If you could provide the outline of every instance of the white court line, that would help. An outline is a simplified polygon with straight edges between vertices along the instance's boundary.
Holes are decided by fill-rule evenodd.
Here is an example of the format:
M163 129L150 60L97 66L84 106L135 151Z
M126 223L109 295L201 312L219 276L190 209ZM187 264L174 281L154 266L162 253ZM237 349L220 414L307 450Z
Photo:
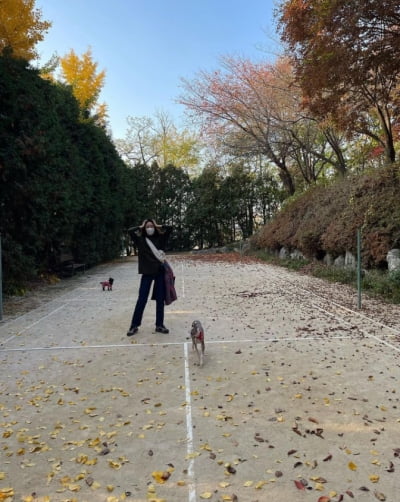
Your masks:
M0 353L13 352L42 351L72 350L95 349L127 348L150 347L182 346L189 342L168 342L160 343L155 343L118 344L96 345L59 346L55 347L25 347L5 349L0 349ZM326 341L338 339L346 339L351 340L355 338L352 336L333 336L326 338L317 337L289 338L291 337L281 338L255 339L225 340L208 340L207 345L219 344L264 343L291 342L318 341Z
M327 298L321 295L317 294L311 290L307 290L307 289L296 286L296 288L304 292L322 300L322 301L329 302L339 308L364 319L366 321L368 321L384 328L391 331L396 334L400 334L400 330L387 325L382 322L378 320L373 319L364 314L359 311L351 309ZM332 313L313 303L311 304L320 310L349 324L351 324L350 322L337 315L336 313ZM375 335L368 334L368 336L375 337ZM396 347L389 345L389 346L398 350ZM365 334L364 330L361 329L359 330ZM386 343L377 337L376 338L384 343ZM295 295L293 292L290 294Z
M373 319L367 316L359 311L353 310L338 303L330 300L321 295L318 295L312 291L304 288L299 287L298 289L312 295L325 301L331 302L334 305L352 314L355 314L360 317L370 322L374 323L394 332L394 333L399 334L400 330L389 326L378 320ZM336 314L332 314L333 316Z
M393 349L398 352L400 352L400 348L399 348L392 344L387 342L384 340L373 334L372 334L361 328L357 327L357 329L367 337L373 338L377 341ZM333 314L328 311L317 305L313 304L314 307L323 312L336 318L349 325L354 325L355 323L351 323L342 317L337 315L338 314ZM353 313L357 313L345 307L341 307L339 304L339 307L343 308L348 311ZM381 325L385 327L387 326L383 325Z
M376 321L354 310L350 309L335 302L332 302L332 304L352 314L354 314L364 318L364 319L381 326L395 333L399 333L399 331L386 325L379 321ZM384 340L373 334L372 334L361 328L357 327L358 331L360 331L365 337L373 338L377 341L381 343L398 352L400 352L400 348ZM319 310L332 317L338 319L343 322L351 326L355 324L348 321L336 313L329 312L329 311L317 305L311 300L310 301L311 305ZM312 291L304 288L298 287L298 289L324 301L329 301L321 295L318 295ZM292 296L297 296L293 291L289 292Z
M43 306L47 306L52 304L53 303L59 304L61 302L67 302L73 300L65 299L63 298L71 294L71 291L68 291L60 296L42 304L35 308L16 317L7 320L5 319L0 323L0 327L5 326L9 324L14 323L20 320L25 317L29 316L34 313L38 310L43 308Z
M372 319L365 315L359 312L350 309L334 302L331 302L335 305L353 314L357 314L358 316L363 318L367 321L373 322L374 323L394 332L394 333L399 334L400 330L391 327L386 325L380 321L379 321Z
M188 351L188 343L184 343L185 377L186 401L186 420L187 442L187 454L189 458L188 474L189 478L189 502L196 502L196 491L194 479L194 458L191 458L193 451L193 436L192 413L191 395L190 378L189 364Z
M43 320L47 318L62 309L67 305L64 304L47 314L28 326L20 330L17 334L13 335L4 341L0 342L0 346L5 344L12 340L27 330L38 324Z

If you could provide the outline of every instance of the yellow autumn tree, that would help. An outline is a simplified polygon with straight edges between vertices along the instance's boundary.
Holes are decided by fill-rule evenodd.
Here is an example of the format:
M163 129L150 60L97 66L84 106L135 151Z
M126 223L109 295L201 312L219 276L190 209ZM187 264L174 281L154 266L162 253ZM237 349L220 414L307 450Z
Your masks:
M105 103L98 103L98 99L103 86L106 74L104 70L97 72L97 64L93 59L90 47L80 58L72 49L66 56L60 57L61 77L64 82L72 87L72 91L79 103L84 117L90 115L100 125L105 125L107 114L107 107Z
M44 35L51 26L50 22L41 20L42 13L41 10L35 8L35 0L0 0L0 53L5 49L11 49L13 56L22 58L29 61L38 57L37 51L35 49L36 44L44 39Z

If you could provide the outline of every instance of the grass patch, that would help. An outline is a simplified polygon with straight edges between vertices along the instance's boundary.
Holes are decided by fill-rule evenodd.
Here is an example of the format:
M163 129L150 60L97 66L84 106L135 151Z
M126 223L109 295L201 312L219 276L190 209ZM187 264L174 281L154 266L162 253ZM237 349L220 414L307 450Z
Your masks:
M398 304L400 303L400 271L392 272L375 271L368 272L363 279L362 284L363 289L372 295L380 297L391 303Z
M335 282L343 284L356 285L357 281L357 275L356 270L346 267L329 266L320 264L318 264L312 268L312 274L313 276L327 280L331 282Z

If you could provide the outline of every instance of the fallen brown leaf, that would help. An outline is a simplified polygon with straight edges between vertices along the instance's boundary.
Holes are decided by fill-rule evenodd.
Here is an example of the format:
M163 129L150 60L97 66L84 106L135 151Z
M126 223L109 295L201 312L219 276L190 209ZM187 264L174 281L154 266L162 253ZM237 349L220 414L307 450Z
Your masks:
M299 480L294 480L294 483L297 488L297 489L301 490L305 490L305 486L306 486L303 481L304 480L298 481Z

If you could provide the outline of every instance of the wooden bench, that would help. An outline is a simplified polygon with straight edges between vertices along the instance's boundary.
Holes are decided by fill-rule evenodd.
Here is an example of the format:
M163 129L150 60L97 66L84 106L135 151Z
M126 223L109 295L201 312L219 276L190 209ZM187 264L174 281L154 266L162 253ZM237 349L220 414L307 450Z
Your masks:
M63 252L59 257L59 270L62 275L66 275L71 276L76 272L80 271L85 272L86 264L82 263L75 263L73 255L69 252Z

